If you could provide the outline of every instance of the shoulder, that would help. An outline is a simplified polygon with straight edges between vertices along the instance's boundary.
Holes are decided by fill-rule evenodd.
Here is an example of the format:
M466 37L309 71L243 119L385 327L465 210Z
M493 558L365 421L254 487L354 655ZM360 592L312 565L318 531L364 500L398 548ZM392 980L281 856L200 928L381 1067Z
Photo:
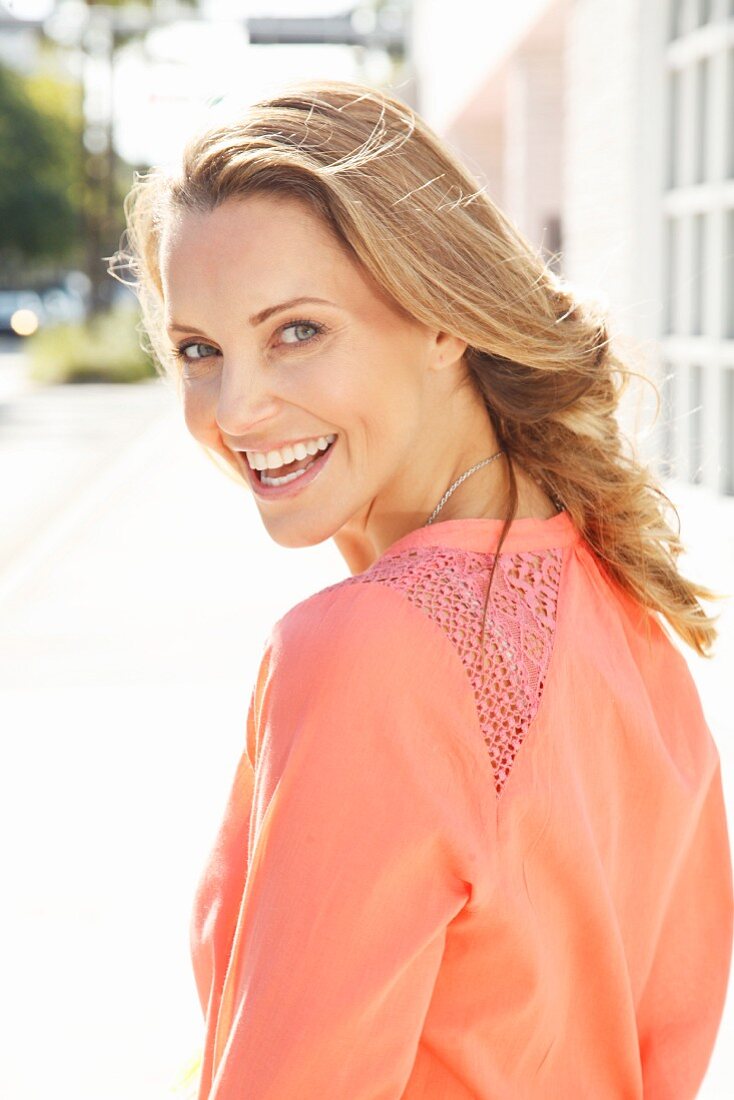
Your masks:
M294 606L275 625L273 634L279 637L314 628L328 621L331 628L347 637L358 624L366 642L372 626L378 635L398 631L424 633L419 626L421 618L436 618L435 608L451 604L476 585L482 571L486 579L486 557L450 547L424 546L384 556L366 570L323 589ZM411 613L411 605L423 611L423 617Z
M447 640L415 605L406 589L400 585L380 583L370 570L322 589L296 604L273 625L268 642L271 666L287 662L301 671L314 670L322 677L327 669L358 670L363 678L379 672L392 678L400 675L404 666L420 664L425 668L446 659Z
M403 723L414 740L438 728L464 731L459 738L479 769L486 766L488 756L498 795L538 709L553 646L561 550L548 557L535 553L499 554L495 571L482 651L487 586L494 555L452 547L425 546L383 556L367 571L325 588L293 607L273 626L259 690L273 702L277 695L290 715L317 707L322 715L357 714L393 729Z
M252 702L255 725L259 725L265 710L291 714L327 707L330 720L346 712L385 716L390 723L399 712L420 711L432 707L437 717L450 703L471 718L474 701L463 666L446 634L413 603L406 592L394 586L374 582L371 570L328 586L298 602L274 623L264 644Z
M481 739L467 735L477 729L476 701L462 662L445 634L401 592L375 583L349 583L349 578L297 603L273 625L259 682L255 719L254 759L283 761L295 750L316 760L329 761L332 776L342 764L346 773L359 759L414 780L418 773L444 793L461 783L461 799L468 805L473 796L468 792L483 764Z
M403 726L422 729L427 737L430 730L463 727L464 731L476 728L477 714L473 685L461 654L445 629L412 600L404 588L375 581L372 569L325 588L295 605L274 624L270 633L258 683L258 712L277 708L280 714L320 713L326 727L348 714L352 722L365 720L395 730Z
M338 647L356 638L362 646L381 645L390 640L409 642L432 651L444 648L440 635L451 636L455 626L460 626L480 606L479 597L485 594L490 561L486 555L457 548L428 545L382 556L367 570L323 589L294 606L275 625L271 636L275 644L295 644L300 636L328 628L328 635L323 639L325 646Z
M381 557L368 570L323 589L293 607L275 625L271 635L272 653L277 656L282 650L306 646L313 659L338 659L338 652L357 646L363 654L374 649L376 658L385 647L403 648L401 656L430 664L432 660L457 661L468 671L475 663L480 636L485 620L485 600L495 555L448 546L425 545ZM492 581L490 605L487 611L488 627L499 651L513 650L508 664L518 672L527 662L544 664L550 654L554 635L563 551L554 548L546 553L529 552L501 553L497 558Z

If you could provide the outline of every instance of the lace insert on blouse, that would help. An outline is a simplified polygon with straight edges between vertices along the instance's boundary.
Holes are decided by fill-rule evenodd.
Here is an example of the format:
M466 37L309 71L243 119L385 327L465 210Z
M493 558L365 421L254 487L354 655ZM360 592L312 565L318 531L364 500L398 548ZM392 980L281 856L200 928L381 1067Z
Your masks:
M383 583L403 592L411 601L441 627L456 648L473 689L481 730L494 774L496 794L500 797L516 756L540 704L553 644L562 556L562 548L547 548L537 551L501 552L494 574L485 630L485 659L482 673L480 645L484 605L494 553L425 545L386 556L361 573L339 583Z

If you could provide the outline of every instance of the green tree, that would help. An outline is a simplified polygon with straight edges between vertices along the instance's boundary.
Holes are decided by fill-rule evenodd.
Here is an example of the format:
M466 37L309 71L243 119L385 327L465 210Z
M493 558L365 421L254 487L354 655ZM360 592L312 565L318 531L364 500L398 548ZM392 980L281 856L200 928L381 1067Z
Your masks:
M79 154L79 122L75 117L74 88L46 75L27 78L4 66L0 65L0 239L0 266L7 270L30 260L58 259L73 253L78 244L78 215L81 193Z

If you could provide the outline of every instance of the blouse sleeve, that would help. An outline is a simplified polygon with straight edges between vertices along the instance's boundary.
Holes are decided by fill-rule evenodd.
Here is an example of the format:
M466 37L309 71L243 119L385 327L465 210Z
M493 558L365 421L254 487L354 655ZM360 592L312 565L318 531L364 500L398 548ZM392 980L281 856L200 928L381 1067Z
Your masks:
M655 960L638 1008L641 1059L645 1097L695 1097L705 1076L724 1009L731 961L734 911L731 853L719 755L715 749L715 764L673 883L659 937Z
M273 629L256 687L255 786L249 838L248 871L217 1033L211 1100L363 1100L400 1098L409 1077L443 952L447 925L471 899L471 858L467 848L471 761L451 744L458 723L472 718L472 695L459 661L442 632L400 593L372 584L337 586L297 605Z

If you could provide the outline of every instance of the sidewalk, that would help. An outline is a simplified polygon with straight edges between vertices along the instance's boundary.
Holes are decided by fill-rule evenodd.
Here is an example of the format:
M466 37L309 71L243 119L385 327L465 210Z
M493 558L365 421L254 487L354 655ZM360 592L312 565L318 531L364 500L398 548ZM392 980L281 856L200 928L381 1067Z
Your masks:
M109 448L73 491L76 458L65 456L67 506L34 532L30 550L7 561L0 573L0 700L7 755L0 773L0 829L20 843L6 845L5 878L13 908L3 910L0 967L13 996L5 1001L6 1052L0 1071L0 1095L19 1100L47 1100L72 1080L75 1100L160 1100L202 1038L202 1020L188 954L188 922L195 885L220 818L243 739L247 704L265 636L276 618L300 599L347 571L331 544L293 553L273 544L262 528L254 502L213 468L186 433L179 410L151 393L149 406L127 445ZM67 433L48 434L42 460L28 464L29 452L6 447L0 430L0 471L15 469L17 502L38 492L45 466L62 483L54 458L69 449ZM121 395L100 389L89 425L92 435L114 419ZM87 443L79 438L80 462L88 461ZM37 1035L44 1035L44 1058L37 1058Z

